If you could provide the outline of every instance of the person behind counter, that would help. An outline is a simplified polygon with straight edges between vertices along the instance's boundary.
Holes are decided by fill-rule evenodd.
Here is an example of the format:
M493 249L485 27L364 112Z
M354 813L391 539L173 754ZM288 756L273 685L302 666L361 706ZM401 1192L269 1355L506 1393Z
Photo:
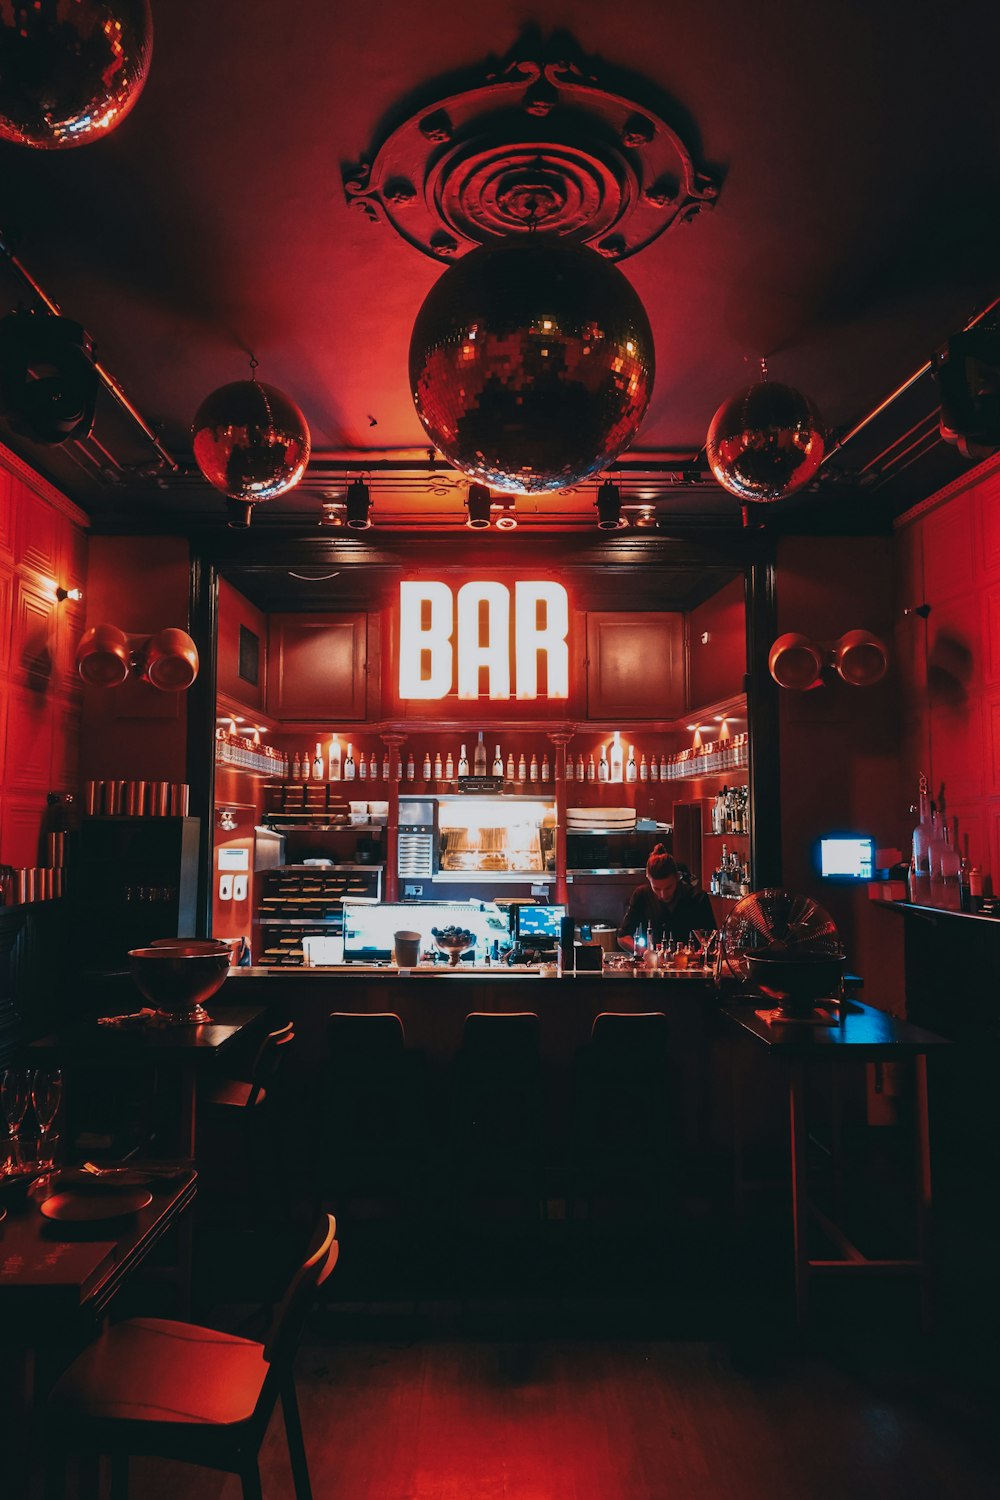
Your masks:
M638 928L644 933L651 929L654 943L673 939L685 941L693 931L715 929L716 923L709 896L703 891L696 891L687 880L682 879L675 861L663 845L659 843L650 854L646 868L647 881L633 891L617 932L619 946L630 953L635 951L634 934Z

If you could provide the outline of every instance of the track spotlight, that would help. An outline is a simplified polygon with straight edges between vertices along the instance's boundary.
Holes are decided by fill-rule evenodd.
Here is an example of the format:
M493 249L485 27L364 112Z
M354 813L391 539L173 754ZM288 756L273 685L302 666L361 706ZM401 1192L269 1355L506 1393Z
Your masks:
M369 529L372 524L370 512L372 504L369 487L363 480L354 480L348 486L345 499L346 511L346 523L349 528L359 530Z
M610 480L605 480L598 489L596 504L599 529L617 529L628 524L621 516L621 491L619 486Z
M487 486L477 483L473 483L469 486L466 505L467 511L467 519L466 526L471 529L484 529L490 526L491 494Z
M499 508L495 521L495 525L498 530L512 530L517 528L518 523L515 508L514 496L507 496Z

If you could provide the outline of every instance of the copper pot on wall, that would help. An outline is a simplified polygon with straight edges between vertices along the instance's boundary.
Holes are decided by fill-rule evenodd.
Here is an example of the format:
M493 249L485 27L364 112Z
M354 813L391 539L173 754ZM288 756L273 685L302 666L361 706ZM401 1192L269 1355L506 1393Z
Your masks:
M119 627L106 623L93 626L84 633L77 647L76 662L79 674L84 681L93 686L110 687L118 686L125 682L131 669L132 657L128 636Z
M884 677L888 669L888 649L884 642L867 630L857 629L845 633L835 644L833 651L833 664L840 678L850 685L858 687L872 686Z
M158 632L149 639L140 653L142 676L153 686L163 691L183 691L189 688L196 679L199 669L199 656L194 641L187 633L177 627L168 627Z
M779 686L790 690L804 691L820 685L824 658L821 648L802 634L791 632L779 636L770 648L768 663L770 675Z

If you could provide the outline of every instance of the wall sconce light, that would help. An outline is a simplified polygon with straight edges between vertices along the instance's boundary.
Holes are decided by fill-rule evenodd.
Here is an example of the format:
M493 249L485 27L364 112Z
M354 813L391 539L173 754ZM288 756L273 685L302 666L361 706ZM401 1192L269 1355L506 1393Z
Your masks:
M359 530L369 529L372 524L370 512L372 504L369 487L363 480L354 480L348 486L345 499L346 513L346 523L349 528Z
M488 487L478 483L469 484L466 503L467 515L466 527L470 529L486 529L490 526L492 497Z
M832 668L848 686L871 687L887 674L889 658L888 648L882 640L867 630L857 629L846 633L833 643L816 643L800 633L787 633L777 638L770 649L768 663L770 675L779 686L794 691L807 691L823 685L825 671Z
M610 480L605 480L598 488L596 503L599 529L618 529L628 525L627 520L621 516L621 491L619 486Z
M74 587L69 589L59 586L55 592L57 601L62 602L68 600L76 602L82 601L83 597L83 591L78 587Z
M510 530L517 529L518 523L515 508L514 496L506 496L501 504L493 506L498 512L495 521L496 530Z
M159 690L173 692L187 690L197 678L200 663L196 645L187 633L177 628L168 627L150 636L128 634L112 624L101 624L86 630L78 645L76 655L77 670L82 679L91 686L110 687L120 686L132 673Z

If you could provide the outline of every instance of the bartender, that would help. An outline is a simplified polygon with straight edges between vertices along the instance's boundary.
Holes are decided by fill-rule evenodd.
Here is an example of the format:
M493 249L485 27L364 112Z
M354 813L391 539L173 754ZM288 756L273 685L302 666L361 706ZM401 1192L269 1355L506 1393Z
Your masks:
M653 943L669 940L687 941L693 931L715 929L716 923L709 896L703 891L696 891L687 880L682 879L676 863L663 844L658 844L650 854L646 868L647 881L632 892L627 908L617 931L619 947L630 953L635 951L634 933L638 930L645 934L651 930Z

